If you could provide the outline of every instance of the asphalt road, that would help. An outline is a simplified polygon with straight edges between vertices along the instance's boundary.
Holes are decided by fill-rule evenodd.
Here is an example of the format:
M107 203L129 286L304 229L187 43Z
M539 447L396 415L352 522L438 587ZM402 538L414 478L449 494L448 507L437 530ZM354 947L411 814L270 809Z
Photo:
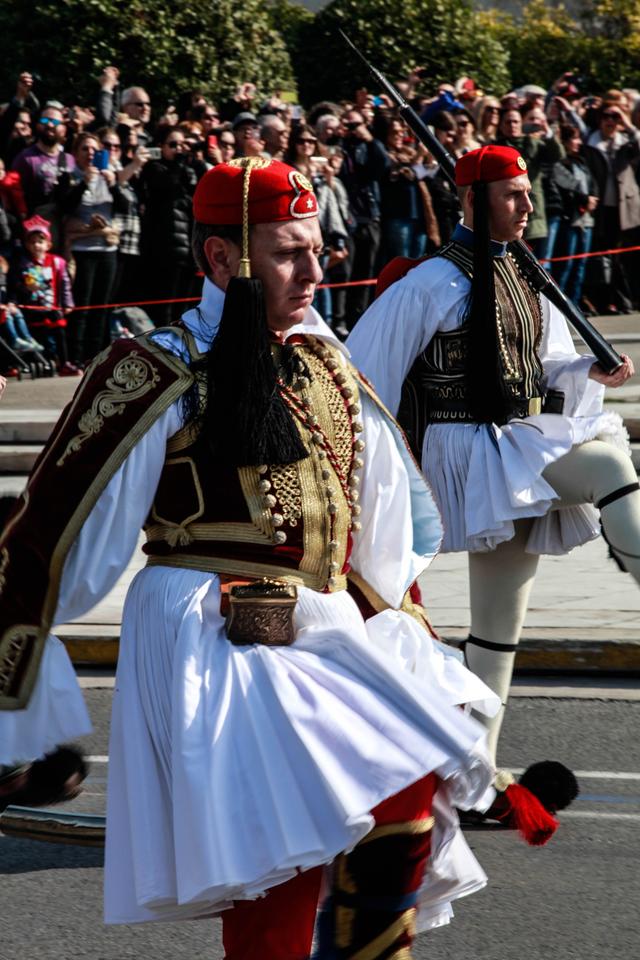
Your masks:
M560 759L579 771L582 795L565 815L559 832L547 848L527 848L514 834L490 828L468 832L467 838L490 878L485 891L458 902L453 925L420 937L413 951L416 960L512 960L515 956L533 960L631 960L639 955L640 932L638 864L640 860L640 821L640 700L513 698L502 744L501 763L518 769L546 756ZM100 960L221 960L218 925L213 921L105 928L101 920L102 850L0 837L0 960L48 960L52 958L88 958ZM110 690L88 690L87 696L97 730L85 748L93 756L106 757ZM82 809L103 811L106 762L94 762Z

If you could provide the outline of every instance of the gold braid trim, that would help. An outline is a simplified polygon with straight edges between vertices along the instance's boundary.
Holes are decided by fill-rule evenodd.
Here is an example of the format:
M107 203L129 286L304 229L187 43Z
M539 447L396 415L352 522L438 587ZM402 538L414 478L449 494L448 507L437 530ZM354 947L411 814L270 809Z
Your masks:
M377 937L368 944L350 956L347 960L377 960L384 951L393 945L394 941L398 939L403 933L407 933L412 939L415 935L415 920L416 908L412 907L405 911L385 930Z
M261 157L249 157L247 158L240 158L230 161L230 165L242 168L244 172L243 177L242 206L242 253L238 273L238 277L251 278L251 270L249 252L249 191L251 174L253 170L266 168L272 160Z
M389 836L400 835L419 835L427 833L432 830L436 819L432 816L418 820L384 824L374 828L359 842L358 846Z

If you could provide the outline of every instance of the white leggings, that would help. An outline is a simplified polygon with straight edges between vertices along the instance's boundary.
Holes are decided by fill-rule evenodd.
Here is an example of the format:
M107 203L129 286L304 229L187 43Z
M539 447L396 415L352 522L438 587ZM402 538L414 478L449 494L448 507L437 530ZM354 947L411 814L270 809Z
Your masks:
M515 655L539 558L524 551L533 520L522 520L515 523L515 536L488 553L469 553L471 636L465 647L467 665L500 696L504 707L494 719L477 716L489 728L489 746L495 756L499 734L511 680ZM590 502L596 505L618 491L623 494L601 509L601 519L606 537L635 580L640 583L640 492L637 488L638 478L630 458L617 448L598 440L594 440L573 448L569 453L546 468L543 475L561 498L561 507ZM636 489L623 492L634 484Z

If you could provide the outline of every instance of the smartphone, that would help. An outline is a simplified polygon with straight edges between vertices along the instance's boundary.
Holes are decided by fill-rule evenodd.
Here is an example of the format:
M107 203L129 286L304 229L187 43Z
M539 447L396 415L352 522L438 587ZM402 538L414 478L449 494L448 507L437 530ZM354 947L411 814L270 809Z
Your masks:
M542 127L540 123L535 122L533 123L523 123L522 129L524 134L529 134L542 131Z
M323 156L311 156L310 161L320 166L328 164L329 162L328 158Z
M149 156L149 159L154 160L159 160L161 157L161 147L147 147L147 152Z
M101 149L95 152L93 160L93 166L100 171L109 169L109 151L105 149Z
M217 135L213 134L209 134L207 137L207 148L210 152L218 147L218 139Z

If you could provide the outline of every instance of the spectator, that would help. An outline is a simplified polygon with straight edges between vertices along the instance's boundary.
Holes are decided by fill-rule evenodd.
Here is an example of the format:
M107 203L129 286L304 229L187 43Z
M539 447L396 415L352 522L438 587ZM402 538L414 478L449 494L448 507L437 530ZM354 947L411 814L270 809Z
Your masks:
M137 121L140 125L137 129L139 145L146 146L150 144L152 138L148 127L151 119L151 102L149 97L143 87L128 87L122 94L121 107L123 112L133 121Z
M559 234L558 251L560 255L572 257L576 254L585 254L590 251L594 220L594 213L598 204L598 187L584 157L584 148L579 129L575 126L566 124L561 127L561 139L567 157L554 166L555 179L563 201L563 218ZM582 291L587 263L585 258L560 262L554 272L561 288L573 301L588 312L592 312L590 307L581 303Z
M56 206L53 196L54 191L62 174L71 172L76 165L73 156L65 152L63 145L66 137L66 126L64 122L62 110L57 107L47 106L42 112L36 127L36 139L34 144L21 152L14 160L13 168L20 176L29 214L36 213L50 221L52 240L54 247L59 243L59 226L56 217Z
M17 81L15 94L6 106L0 117L0 154L9 165L18 150L8 152L9 141L15 139L14 134L16 123L21 124L23 129L18 135L27 138L31 136L32 115L36 116L41 106L33 91L33 76L27 71L21 73ZM22 149L27 146L28 142L24 142Z
M315 154L318 141L312 129L305 124L298 124L290 135L287 151L284 155L284 162L295 167L310 181L313 177L314 170L311 159Z
M221 130L218 136L219 162L229 162L235 156L236 141L232 130L225 125Z
M27 216L27 209L20 177L16 171L6 171L4 161L0 159L0 205L10 219L11 224L18 223Z
M420 258L425 251L427 239L425 217L425 203L424 194L429 194L423 182L426 171L416 163L416 152L414 148L404 143L405 129L401 121L392 118L388 123L385 145L390 162L382 182L382 226L384 241L385 260L398 256Z
M123 166L122 159L122 147L115 128L104 128L97 132L103 149L109 152L109 168L115 172L120 191L118 211L114 212L113 225L119 235L116 276L113 289L113 298L115 302L129 303L140 297L141 285L141 262L140 239L141 230L140 209L140 174L149 157L148 149L139 146L132 160Z
M192 197L197 181L196 173L185 161L185 141L183 132L170 127L161 131L161 158L148 161L140 176L144 199L141 246L146 280L147 299L170 300L187 297L191 291L195 270L190 249L190 240L192 221ZM179 318L184 309L184 303L166 303L149 307L148 312L157 326L164 326Z
M223 121L234 121L239 113L252 113L256 91L255 84L247 82L238 86L233 97L222 105L220 111L220 116Z
M472 110L476 128L476 137L480 144L485 144L493 142L497 136L500 113L500 102L494 97L482 97L476 101Z
M640 132L632 126L623 110L615 103L604 101L599 114L599 129L593 132L588 140L585 158L597 184L600 201L595 212L594 241L597 250L637 245L640 222L640 190L636 177L640 159ZM633 298L638 301L638 276L637 257L630 253L624 259L621 255L599 258L599 265L594 265L597 304L610 312L630 312Z
M98 82L100 87L95 109L95 122L97 126L114 126L117 122L117 116L121 109L119 81L120 70L116 67L111 65L104 68Z
M426 181L430 194L432 206L438 225L438 229L442 243L447 243L461 217L461 211L457 195L448 178L443 173L438 163L427 169L427 177ZM457 125L453 116L448 111L440 111L432 116L431 120L436 138L445 149L453 156L457 134Z
M342 119L346 135L344 141L344 161L341 172L341 178L347 190L354 224L353 240L354 252L352 271L352 281L368 279L374 276L381 240L381 181L385 176L388 163L387 154L382 144L372 136L360 111L353 109L346 111ZM346 325L350 331L369 303L372 291L367 285L350 289L348 293Z
M261 156L264 150L264 143L260 137L260 126L255 115L249 112L242 112L237 114L233 122L232 127L236 145L236 154L238 157L247 156Z
M3 151L3 157L7 166L11 166L16 156L33 143L32 125L31 116L28 110L21 110L17 112L15 122L9 132Z
M307 180L311 181L317 198L319 223L326 248L320 258L320 264L324 272L347 258L349 253L347 244L348 229L343 217L340 203L338 199L334 171L327 158L315 157L317 141L312 129L305 124L299 124L292 130L287 151L283 161L296 168ZM332 302L329 290L318 290L314 303L328 323L332 323Z
M28 326L30 336L34 336L43 345L45 356L57 365L60 376L77 375L79 371L77 366L69 362L66 333L66 316L74 307L70 280L65 260L61 257L51 253L51 235L49 223L37 215L24 223L24 246L22 254L14 261L9 272L8 289L9 302L19 305Z
M74 144L75 168L62 177L56 194L60 208L65 215L65 249L68 258L73 257L75 268L73 290L77 308L111 303L117 268L117 251L119 235L113 224L114 209L123 209L122 195L116 179L116 174L107 161L100 170L96 165L100 143L95 134L85 132L78 135ZM108 344L107 309L77 310L72 315L69 330L69 343L71 362L78 366L83 366Z
M274 114L269 114L261 117L261 122L260 137L264 144L264 148L267 154L275 159L282 160L284 155L287 150L289 141L289 132L287 127L281 118Z
M453 117L457 129L454 144L454 150L456 157L461 156L466 153L481 146L480 142L476 138L475 122L472 115L468 109L453 111Z
M323 156L328 154L327 148L337 146L340 144L343 131L341 124L340 118L332 114L327 113L320 116L315 125L315 130L320 146L320 152Z
M543 180L544 165L551 166L563 158L563 148L553 135L543 110L538 106L529 108L524 116L518 110L511 108L503 109L500 116L498 143L513 147L521 153L527 164L527 170L532 189L530 198L534 208L530 215L525 235L525 239L539 259L547 258L548 237Z

